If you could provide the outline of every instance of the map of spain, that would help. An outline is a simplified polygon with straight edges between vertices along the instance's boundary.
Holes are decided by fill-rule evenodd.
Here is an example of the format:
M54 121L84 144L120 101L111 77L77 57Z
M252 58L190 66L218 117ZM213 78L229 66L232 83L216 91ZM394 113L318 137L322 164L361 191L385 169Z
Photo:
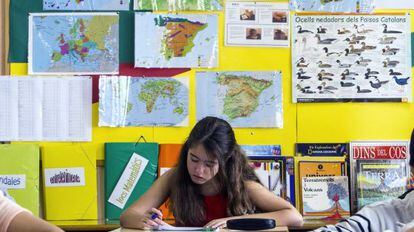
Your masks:
M31 52L29 58L29 71L32 73L43 73L47 74L62 73L75 73L84 74L107 73L117 73L119 64L118 57L118 14L107 14L103 15L95 14L81 14L70 16L66 14L39 14L37 15L31 15L30 20L31 33L29 33L31 45Z
M213 67L217 66L217 47L218 43L217 30L217 15L210 14L198 15L168 15L137 12L135 15L135 67L144 67L148 68L153 67L157 68L172 67L182 68L187 67Z
M197 117L198 120L207 116L216 116L228 120L235 127L282 127L282 119L281 80L279 72L224 72L220 73L214 72L199 72L197 75Z

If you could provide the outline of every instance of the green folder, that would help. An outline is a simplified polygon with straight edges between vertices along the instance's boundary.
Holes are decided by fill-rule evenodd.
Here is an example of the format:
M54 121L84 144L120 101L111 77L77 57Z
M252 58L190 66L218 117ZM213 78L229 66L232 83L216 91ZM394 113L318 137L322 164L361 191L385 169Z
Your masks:
M0 144L0 189L6 190L8 195L18 204L32 212L34 215L39 216L39 206L40 208L39 197L39 146L34 144Z
M121 214L125 210L142 195L146 192L153 183L157 177L158 155L158 143L148 143L105 143L105 217L108 220L118 220ZM131 171L131 167L135 167L135 171ZM119 198L120 200L124 204L118 202ZM137 183L134 185L134 180Z

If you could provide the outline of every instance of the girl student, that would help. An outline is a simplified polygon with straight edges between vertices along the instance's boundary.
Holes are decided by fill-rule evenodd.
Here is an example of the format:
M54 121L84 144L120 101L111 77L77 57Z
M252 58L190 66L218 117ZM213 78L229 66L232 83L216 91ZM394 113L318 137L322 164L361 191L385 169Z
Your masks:
M142 196L121 215L120 220L121 226L126 228L151 229L168 223L162 221L162 213L158 208L168 199L168 205L175 218L176 226L203 226L207 228L223 228L226 224L227 220L243 218L262 218L275 219L278 226L300 226L303 222L301 214L288 202L271 192L261 184L236 141L234 132L229 123L216 117L206 117L198 122L192 130L181 151L177 166L158 178L146 193Z

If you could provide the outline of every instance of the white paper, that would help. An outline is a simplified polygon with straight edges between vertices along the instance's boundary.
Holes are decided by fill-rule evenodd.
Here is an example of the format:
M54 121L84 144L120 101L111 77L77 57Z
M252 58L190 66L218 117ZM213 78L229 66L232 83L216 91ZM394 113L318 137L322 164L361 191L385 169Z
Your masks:
M271 46L276 47L289 47L289 24L290 18L288 8L288 4L284 3L254 2L226 2L225 45L228 46L260 46L267 47Z
M164 231L205 231L206 228L202 227L176 227L169 225L163 225L165 226L160 226L155 230ZM217 229L213 231L218 231L218 229Z
M138 181L141 177L149 161L145 158L136 153L134 153L131 157L116 185L108 200L111 203L121 209L123 209L134 189Z
M91 141L92 119L91 111L92 95L92 82L90 77L50 77L46 78L38 77L6 77L0 77L0 141Z

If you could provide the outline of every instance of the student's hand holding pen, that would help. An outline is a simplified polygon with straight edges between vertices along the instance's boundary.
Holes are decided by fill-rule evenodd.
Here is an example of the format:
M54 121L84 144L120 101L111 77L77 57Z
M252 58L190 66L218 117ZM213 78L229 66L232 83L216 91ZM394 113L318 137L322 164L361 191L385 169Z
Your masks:
M142 228L145 229L152 229L157 227L161 225L168 225L162 219L163 215L161 211L155 208L153 208L149 211L148 211L142 219L141 223L143 224Z

